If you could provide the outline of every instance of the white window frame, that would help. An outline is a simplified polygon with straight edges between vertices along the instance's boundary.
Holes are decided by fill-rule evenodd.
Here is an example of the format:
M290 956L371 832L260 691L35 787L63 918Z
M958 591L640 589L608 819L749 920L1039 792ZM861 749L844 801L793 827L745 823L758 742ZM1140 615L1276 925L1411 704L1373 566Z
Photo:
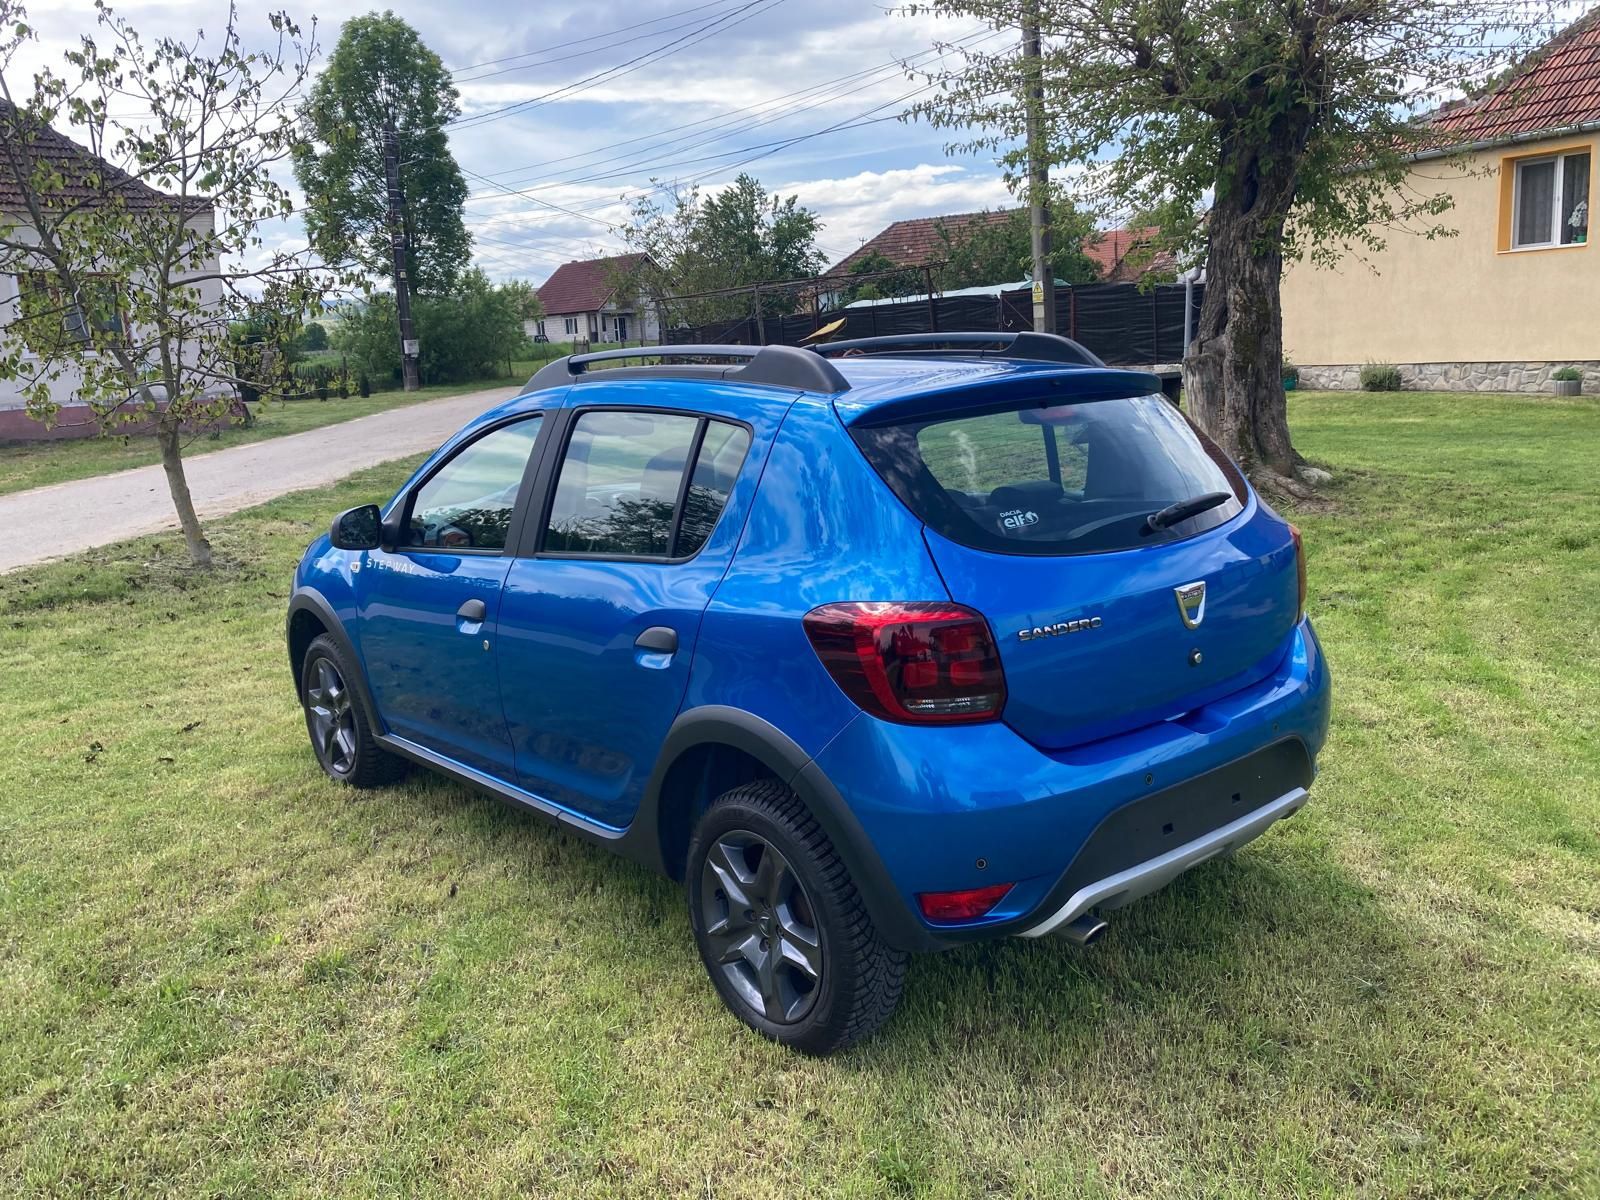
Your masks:
M1590 156L1589 149L1575 149L1570 151L1535 157L1520 158L1514 161L1513 204L1510 232L1510 249L1514 251L1562 248L1588 244L1561 241L1562 215L1566 177L1565 163L1568 158ZM1523 172L1526 167L1553 164L1552 210L1550 216L1551 239L1539 242L1521 242L1517 241L1523 202ZM1589 170L1593 170L1592 156Z
M564 332L566 336L571 337L577 336L578 328L578 323L576 317L569 316L564 318Z

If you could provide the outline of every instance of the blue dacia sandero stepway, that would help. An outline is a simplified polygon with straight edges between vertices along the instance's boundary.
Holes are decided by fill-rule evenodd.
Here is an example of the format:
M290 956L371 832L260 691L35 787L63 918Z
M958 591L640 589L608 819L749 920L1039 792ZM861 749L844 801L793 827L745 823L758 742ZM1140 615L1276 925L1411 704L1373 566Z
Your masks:
M700 346L603 352L562 359L537 372L522 395L480 416L441 447L386 505L351 508L309 547L295 574L287 627L290 658L316 757L334 780L371 787L416 762L528 809L684 882L690 922L708 974L729 1009L764 1036L822 1054L869 1034L899 1000L908 954L1001 935L1097 937L1105 913L1248 841L1304 805L1329 720L1329 675L1305 611L1305 565L1298 535L1143 373L1110 369L1073 341L1035 334L950 334L836 343L817 348Z

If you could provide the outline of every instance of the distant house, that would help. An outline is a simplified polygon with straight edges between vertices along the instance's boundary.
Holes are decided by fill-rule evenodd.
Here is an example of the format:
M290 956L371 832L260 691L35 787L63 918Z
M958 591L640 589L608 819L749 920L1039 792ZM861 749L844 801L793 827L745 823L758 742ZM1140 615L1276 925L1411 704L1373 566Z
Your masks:
M958 243L984 227L1011 221L1017 210L982 211L896 221L849 254L827 272L828 277L848 275L859 261L878 254L898 267L917 267L942 262L949 251L946 237ZM1150 243L1158 231L1153 228L1104 230L1083 246L1083 253L1095 264L1100 282L1136 282L1148 272L1171 273L1175 263L1170 253L1135 254Z
M1446 105L1426 119L1436 147L1418 154L1405 188L1411 196L1450 192L1455 205L1441 220L1458 231L1455 237L1432 239L1390 231L1384 251L1328 269L1301 262L1286 272L1283 288L1285 354L1299 366L1302 386L1355 386L1361 364L1376 361L1396 364L1408 386L1447 390L1549 391L1551 371L1567 364L1584 369L1587 391L1600 390L1600 250L1590 248L1590 219L1600 141L1600 9L1595 9L1554 39L1520 70L1481 97Z
M537 290L546 315L525 325L531 337L541 334L551 341L585 341L593 343L616 343L641 340L654 342L660 336L657 315L651 306L627 295L627 281L634 277L647 258L642 253L568 262L559 267Z
M58 173L66 182L58 194L63 203L100 203L108 193L129 210L157 210L187 203L192 209L185 224L193 230L210 233L215 218L211 207L165 194L133 178L54 129L30 130L27 148L37 162ZM91 436L101 431L91 407L76 400L80 377L68 369L52 385L52 398L59 408L52 428L28 416L25 400L16 382L0 381L0 440L35 440ZM0 276L0 327L9 327L22 316L25 304L37 301L44 310L62 313L60 337L73 346L83 339L85 315L61 299L53 274L44 270L13 270ZM8 174L0 177L0 212L7 223L19 223L18 240L31 241L23 197ZM214 306L222 302L222 287L214 258L199 270L210 277L198 284L204 303ZM8 102L0 101L0 123L15 120L16 110ZM119 311L113 318L120 333L125 315ZM133 427L119 426L117 432L134 432Z

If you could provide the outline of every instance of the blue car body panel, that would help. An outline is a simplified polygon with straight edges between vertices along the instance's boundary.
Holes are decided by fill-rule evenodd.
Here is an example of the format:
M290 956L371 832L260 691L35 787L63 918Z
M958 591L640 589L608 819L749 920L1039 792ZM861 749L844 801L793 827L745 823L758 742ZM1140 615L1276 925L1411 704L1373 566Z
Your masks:
M693 390L693 411L746 423L754 433L739 478L707 543L687 562L640 562L542 557L516 558L507 579L501 611L500 655L505 709L516 754L516 778L521 787L612 830L628 826L637 809L663 741L678 712L690 678L703 612L728 568L767 455L793 394L762 389L700 386ZM680 409L685 399L678 389L637 382L597 383L583 389L580 407L623 406L647 409ZM672 628L678 639L678 652L668 656L635 648L636 639L649 628Z
M1125 805L1292 739L1312 761L1326 738L1330 695L1327 669L1310 622L1300 617L1288 526L1250 492L1231 520L1180 541L1103 554L1024 558L954 543L901 503L852 440L852 426L1045 395L1065 401L1154 390L1141 373L1008 361L859 359L837 362L852 388L838 395L674 377L597 379L521 396L480 417L440 448L385 507L385 518L402 515L408 492L459 447L501 420L539 410L547 419L530 472L528 525L502 557L334 550L326 535L311 544L297 571L290 613L311 612L358 656L375 723L394 748L440 766L669 871L673 762L707 741L726 741L802 792L830 833L893 940L919 949L1014 928L1039 912L1094 829ZM594 405L687 412L744 423L752 443L713 533L697 555L681 562L549 556L538 551L537 529L571 412ZM940 726L898 724L866 714L838 686L812 647L801 620L817 606L844 601L955 601L985 615L999 647L1009 696L1000 720ZM981 887L999 880L1016 884L997 910L962 926L931 926L916 909L919 893ZM1193 578L1210 582L1208 618L1193 629L1180 620L1172 588ZM1092 632L1042 641L1021 641L1019 631L1090 615L1103 618ZM673 630L678 651L663 656L634 645L646 628ZM455 615L466 598L483 598L488 614L475 628Z

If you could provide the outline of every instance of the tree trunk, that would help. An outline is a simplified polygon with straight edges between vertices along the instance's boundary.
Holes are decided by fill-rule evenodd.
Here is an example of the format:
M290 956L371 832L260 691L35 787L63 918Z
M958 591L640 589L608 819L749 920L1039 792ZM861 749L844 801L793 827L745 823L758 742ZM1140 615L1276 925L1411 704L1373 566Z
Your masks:
M1209 215L1205 290L1196 337L1184 361L1185 396L1194 419L1226 453L1252 475L1265 471L1291 482L1300 457L1291 445L1282 377L1281 230L1293 200L1293 180L1273 177L1279 173L1261 170L1259 158L1253 153L1225 163L1224 175L1232 185L1221 189Z
M188 487L181 455L181 419L173 416L169 409L158 416L157 438L170 493L182 528L191 563L194 567L209 568L212 564L212 551L199 522Z

